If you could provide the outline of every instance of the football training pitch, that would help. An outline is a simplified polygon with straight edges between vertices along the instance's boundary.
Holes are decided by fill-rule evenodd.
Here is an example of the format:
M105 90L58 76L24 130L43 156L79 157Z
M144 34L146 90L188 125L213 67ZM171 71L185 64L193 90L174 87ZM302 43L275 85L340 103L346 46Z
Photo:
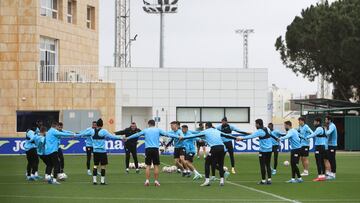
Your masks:
M285 183L290 177L290 167L283 166L283 161L288 160L289 154L280 154L279 161L278 174L273 177L273 185L259 185L255 184L260 180L258 159L257 154L244 154L236 155L236 164L237 174L230 176L224 187L220 187L218 181L212 183L211 187L199 187L203 180L194 181L190 178L183 177L179 174L160 173L160 179L161 187L144 187L144 171L137 175L133 169L129 174L125 174L124 165L124 155L109 156L109 164L106 175L108 186L92 185L92 178L86 174L85 161L86 156L65 156L65 171L69 178L60 185L49 185L43 181L29 182L25 180L25 168L26 160L25 156L0 156L0 202L24 202L28 203L37 202L88 202L197 202L360 202L360 153L337 153L337 180L322 182L311 182L316 175L316 169L314 155L310 154L310 176L304 178L305 182L300 184L291 184ZM161 156L162 167L166 165L173 165L172 156ZM204 173L203 158L195 160L195 164L200 172ZM44 165L40 160L40 172L43 176ZM226 166L230 168L228 156L226 159ZM140 162L144 162L144 157L139 154Z

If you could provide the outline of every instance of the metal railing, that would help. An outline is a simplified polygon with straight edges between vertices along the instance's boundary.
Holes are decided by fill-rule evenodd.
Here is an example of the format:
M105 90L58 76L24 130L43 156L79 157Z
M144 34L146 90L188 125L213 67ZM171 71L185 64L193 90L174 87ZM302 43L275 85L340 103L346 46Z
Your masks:
M59 65L61 66L55 65L48 65L44 66L39 66L38 69L38 81L41 82L71 82L75 83L88 82L103 82L103 81L99 76L99 66L91 65Z

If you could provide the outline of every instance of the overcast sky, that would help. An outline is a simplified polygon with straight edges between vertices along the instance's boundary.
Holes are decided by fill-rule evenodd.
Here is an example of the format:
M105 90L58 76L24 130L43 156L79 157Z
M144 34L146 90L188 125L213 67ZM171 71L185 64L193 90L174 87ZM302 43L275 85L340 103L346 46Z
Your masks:
M267 68L269 72L269 86L273 83L282 88L287 88L294 92L296 96L312 93L316 93L316 83L311 83L301 76L296 77L294 73L282 64L279 55L275 50L274 44L277 37L285 34L287 25L291 23L295 16L300 14L302 9L318 2L318 0L179 0L178 7L178 13L165 15L165 67L210 67L233 68L242 68L243 64L242 49L242 35L235 34L234 30L240 28L254 28L256 32L249 37L249 68ZM146 14L142 9L143 0L131 0L131 35L139 34L137 39L132 45L132 67L158 67L159 45L159 16ZM100 0L100 64L113 66L114 38L114 0Z

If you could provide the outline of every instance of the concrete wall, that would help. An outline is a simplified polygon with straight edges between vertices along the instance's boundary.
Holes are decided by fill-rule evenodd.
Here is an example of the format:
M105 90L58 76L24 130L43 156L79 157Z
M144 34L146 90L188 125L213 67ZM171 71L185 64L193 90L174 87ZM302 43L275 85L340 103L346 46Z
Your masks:
M223 107L250 107L250 124L239 124L240 127L247 129L253 129L255 118L263 118L267 123L267 100L268 82L267 69L242 69L214 68L166 68L162 69L154 68L131 68L127 69L117 68L110 68L105 71L105 78L116 82L116 127L121 128L126 126L122 126L122 107L152 107L153 114L153 118L156 114L157 109L161 118L160 127L166 128L166 117L168 122L176 119L176 106Z

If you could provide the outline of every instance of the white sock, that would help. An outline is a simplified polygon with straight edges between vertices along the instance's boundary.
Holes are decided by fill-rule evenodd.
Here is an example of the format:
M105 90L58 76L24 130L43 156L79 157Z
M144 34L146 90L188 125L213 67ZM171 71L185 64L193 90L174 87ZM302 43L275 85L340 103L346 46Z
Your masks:
M268 178L267 181L271 181L271 178Z
M149 179L145 179L147 180L144 182L149 183Z
M101 176L101 183L105 183L105 176Z
M38 172L35 172L35 176L39 176Z
M331 177L332 175L335 179L336 175L335 173L331 173Z
M223 184L224 182L224 178L220 178L220 183Z
M87 170L89 174L91 171L89 168L88 170Z
M97 176L93 176L93 182L95 182L96 184L97 180Z
M153 182L158 184L159 183L158 180L156 180Z
M302 180L302 177L301 177L299 178L298 179L298 180Z
M265 180L261 180L261 182L265 183L267 181Z
M295 181L295 178L291 178L292 181Z
M210 179L209 181L209 178L205 178L205 183L209 183Z
M31 174L31 177L35 177L35 174Z

